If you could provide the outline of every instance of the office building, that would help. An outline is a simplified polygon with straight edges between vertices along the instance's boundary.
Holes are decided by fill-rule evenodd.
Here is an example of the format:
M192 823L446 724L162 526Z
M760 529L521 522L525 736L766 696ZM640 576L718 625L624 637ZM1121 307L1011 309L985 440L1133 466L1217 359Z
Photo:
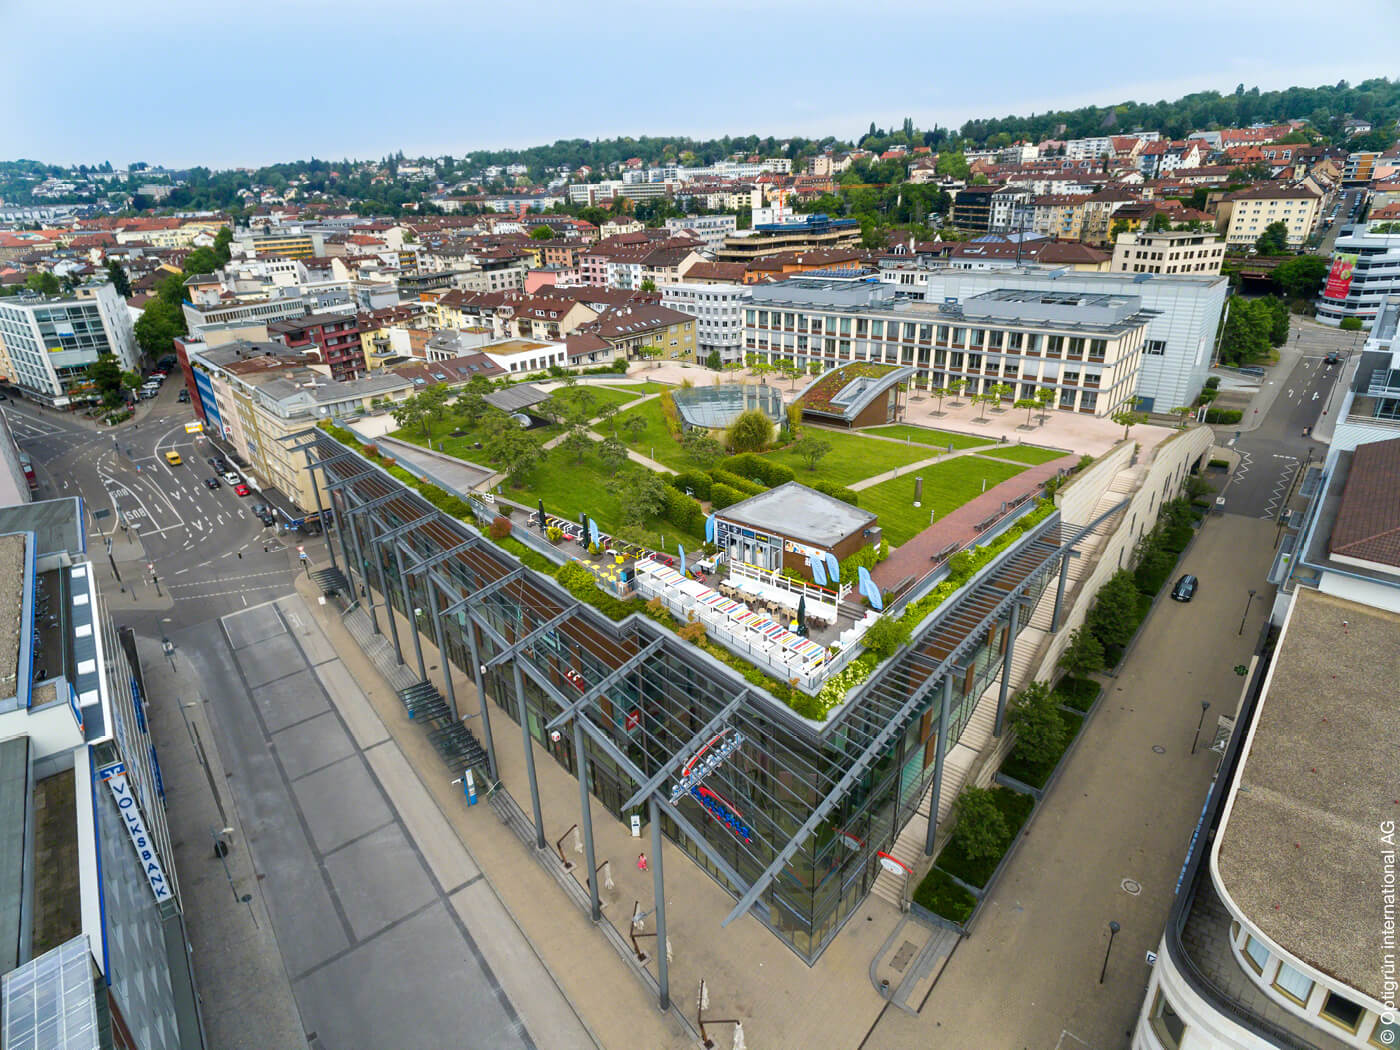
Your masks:
M1343 233L1335 240L1329 273L1316 304L1316 319L1325 324L1337 325L1345 318L1356 317L1369 327L1376 318L1382 303L1388 296L1400 294L1400 232L1371 232L1380 224L1368 222Z
M719 249L714 252L716 262L748 262L763 256L790 251L806 251L818 248L852 248L859 244L861 233L859 223L852 219L833 219L823 214L810 214L794 220L768 224L756 224L746 236L736 234L727 236Z
M669 285L661 289L663 306L695 318L696 357L703 360L717 351L723 364L741 362L743 354L743 306L750 298L751 288L740 285L718 284L698 284L686 282Z
M1228 292L1228 279L1217 276L1092 273L1051 266L1027 266L1012 270L967 270L918 259L889 259L881 261L881 280L933 302L958 300L998 288L1099 293L1138 296L1145 310L1152 311L1139 369L1136 392L1141 410L1165 413L1174 407L1193 403L1208 375L1220 318Z
M95 399L86 371L103 354L112 354L123 371L140 371L141 359L129 310L110 282L81 285L71 293L48 297L28 292L0 299L0 337L9 365L8 379L35 400L50 407L64 408Z
M737 232L737 219L735 215L705 215L666 219L665 225L674 237L688 232L697 237L704 248L712 252L722 247L725 238Z
M1053 390L1058 409L1109 416L1133 399L1147 327L1152 317L1138 295L998 288L950 302L937 303L908 299L887 283L848 284L800 278L757 288L745 310L745 350L769 360L792 360L805 369L816 363L827 369L858 360L913 368L911 383L925 390L960 386L966 395L984 395L1003 387L1006 401L1035 397L1041 389Z
M5 1046L38 1050L122 1047L137 1050L198 1050L203 1046L157 755L148 730L143 682L107 611L86 546L91 523L80 499L68 498L0 508L0 574L11 621L0 640L0 811L3 815L0 952Z

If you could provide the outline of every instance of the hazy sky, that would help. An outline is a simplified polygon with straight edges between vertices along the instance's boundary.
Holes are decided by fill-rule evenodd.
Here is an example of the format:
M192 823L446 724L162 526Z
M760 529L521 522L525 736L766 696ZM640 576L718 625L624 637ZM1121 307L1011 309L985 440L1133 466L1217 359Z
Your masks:
M409 156L537 144L567 137L660 134L859 135L872 120L887 128L910 115L920 127L1071 106L1173 98L1194 90L1232 91L1237 83L1268 89L1397 74L1400 10L1396 0L1352 0L1341 7L1293 0L1188 0L1143 6L1128 0L1075 0L1068 6L1017 0L836 3L820 0L617 2L434 0L218 0L204 4L157 0L0 0L5 105L0 105L0 158L28 157L56 163L253 165L309 157L379 157L400 148Z

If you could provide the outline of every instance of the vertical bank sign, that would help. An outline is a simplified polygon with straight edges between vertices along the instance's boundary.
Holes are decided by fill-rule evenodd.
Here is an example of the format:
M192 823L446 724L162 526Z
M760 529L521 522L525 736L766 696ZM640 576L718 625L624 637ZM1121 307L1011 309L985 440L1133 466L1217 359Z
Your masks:
M1334 256L1325 284L1323 294L1325 298L1339 300L1346 298L1352 282L1357 257L1356 253L1339 253Z
M107 782L118 808L121 818L131 840L157 903L162 903L174 897L164 874L153 840L145 824L134 793L128 784L124 764L116 763L99 771L99 776Z

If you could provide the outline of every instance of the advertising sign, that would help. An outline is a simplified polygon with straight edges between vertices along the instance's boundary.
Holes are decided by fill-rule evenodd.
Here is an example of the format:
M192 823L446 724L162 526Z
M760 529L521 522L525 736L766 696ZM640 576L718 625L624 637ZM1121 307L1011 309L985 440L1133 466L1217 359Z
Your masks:
M124 772L109 772L104 770L101 775L107 782L115 800L125 826L142 865L153 895L158 903L171 899L173 895L165 876L151 836L146 828L134 794L131 790Z
M1351 285L1357 257L1356 253L1340 253L1335 255L1325 283L1323 294L1328 299L1345 299Z

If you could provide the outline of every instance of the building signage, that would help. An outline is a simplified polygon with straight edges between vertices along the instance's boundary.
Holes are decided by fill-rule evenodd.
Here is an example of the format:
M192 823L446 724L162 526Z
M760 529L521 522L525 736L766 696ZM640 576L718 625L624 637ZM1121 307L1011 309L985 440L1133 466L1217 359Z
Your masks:
M901 861L889 854L882 851L877 854L881 867L885 870L897 875L907 875L912 874L912 870Z
M201 433L203 428L202 422L194 421L185 424L185 432L191 434Z
M101 778L106 780L116 802L124 824L142 865L153 895L158 903L172 899L173 895L164 873L152 839L145 825L134 795L128 783L123 766L108 767L100 773Z
M698 785L691 790L691 794L710 814L714 819L727 828L738 838L747 844L752 844L752 831L744 821L741 813L726 799L705 785Z
M1350 289L1358 256L1354 253L1339 253L1334 256L1326 281L1323 294L1327 299L1345 299Z

